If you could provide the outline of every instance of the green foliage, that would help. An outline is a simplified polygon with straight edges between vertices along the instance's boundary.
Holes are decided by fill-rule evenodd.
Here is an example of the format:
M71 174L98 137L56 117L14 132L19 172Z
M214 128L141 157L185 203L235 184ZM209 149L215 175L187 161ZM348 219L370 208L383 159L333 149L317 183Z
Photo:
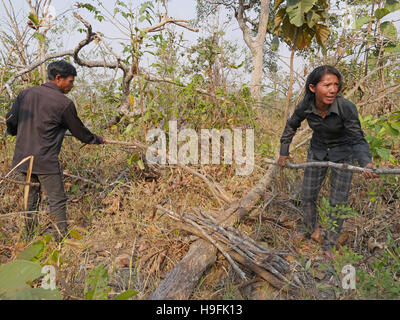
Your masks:
M365 137L370 147L370 151L374 159L378 160L382 159L397 164L398 162L393 155L392 149L395 143L399 143L400 134L400 110L392 113L383 115L374 120L372 114L362 118L360 114L360 121L366 133Z
M275 28L274 32L276 36L282 37L285 42L298 49L304 49L309 47L314 37L319 45L323 46L329 36L329 28L324 24L326 19L328 18L328 1L324 0L286 0L286 6L281 6L282 0L275 2L274 11L278 10L275 16Z
M101 264L96 268L91 271L86 278L85 282L84 295L86 300L108 300L108 296L111 289L108 284L109 280L108 272L105 266ZM139 293L135 290L130 289L114 297L114 300L126 300Z
M16 260L0 266L0 299L13 300L60 300L61 298L60 293L56 290L51 290L40 288L32 288L30 284L31 283L42 276L41 269L42 269L41 264L26 260Z
M44 241L41 240L37 241L20 253L18 255L14 261L4 264L0 266L0 299L45 300L61 300L61 295L57 289L53 290L41 288L35 288L31 286L33 282L43 276L42 271L42 266L48 264L54 257L55 250L49 257L44 256L48 252L50 237L44 237ZM42 259L45 263L40 263Z
M369 272L361 271L357 272L358 283L357 288L360 296L372 299L399 299L400 295L400 281L399 277L400 273L400 248L395 243L389 231L388 236L387 244L382 254L378 257L376 261L369 264L373 271L374 272Z
M339 204L333 207L332 207L327 199L323 197L320 202L318 209L320 220L321 226L329 230L334 231L338 224L338 220L356 216L357 212L350 207L343 204Z
M85 282L84 295L86 300L107 300L108 294L110 290L110 287L108 287L108 272L104 265L100 265L91 271L86 278Z
M101 14L100 10L99 10L91 4L89 3L79 3L79 2L76 4L78 8L84 8L93 13L94 13L95 19L96 19L101 22L102 21L104 20L104 16Z
M345 246L338 250L334 250L335 257L333 262L319 265L321 270L327 270L335 274L341 280L341 271L344 266L349 264L356 268L356 289L352 293L353 297L360 299L399 299L400 293L400 283L399 279L400 269L400 249L388 231L388 237L384 249L379 253L373 255L377 258L363 266L361 262L365 261L364 256L357 253ZM335 289L340 295L347 296L349 292L340 287Z

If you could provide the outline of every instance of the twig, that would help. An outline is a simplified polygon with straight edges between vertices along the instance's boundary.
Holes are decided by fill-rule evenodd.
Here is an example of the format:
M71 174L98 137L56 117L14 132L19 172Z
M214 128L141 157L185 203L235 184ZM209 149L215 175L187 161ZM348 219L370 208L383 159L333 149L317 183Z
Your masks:
M328 167L345 170L354 172L361 173L365 171L377 174L400 174L400 169L378 169L374 170L367 168L363 168L351 165L344 163L338 163L327 161L322 161L320 162L310 162L294 164L292 163L287 163L285 167L292 169L300 169L312 167ZM263 161L267 162L266 163L278 166L278 163L268 158L264 158Z
M125 146L134 146L143 149L147 149L147 146L141 143L135 142L127 142L123 141L111 140L106 139L106 144L124 145Z
M178 223L181 228L200 236L208 240L220 250L221 249L240 255L241 259L234 259L242 264L245 260L247 265L251 264L270 273L282 281L289 284L293 288L298 289L298 286L293 284L282 274L288 271L289 263L283 258L279 256L285 252L272 251L262 246L249 237L241 233L237 230L229 226L215 225L216 221L210 217L203 216L203 218L193 214L185 212L181 215L179 215L170 210L158 206L156 207L165 212L173 219L179 221ZM296 277L295 281L301 286L300 282ZM185 224L192 224L194 228L188 226Z
M215 183L213 183L203 175L189 167L185 165L178 163L178 166L202 179L207 185L210 189L213 194L218 198L223 200L226 203L230 204L233 200L220 186Z
M0 177L0 180L3 180L11 183L23 185L36 186L34 187L40 186L40 183L35 183L31 182L21 181L16 180L4 177Z
M237 271L240 276L243 280L247 280L245 273L240 269L232 259L228 253L209 235L208 235L202 227L193 221L189 220L185 220L188 222L194 227L199 230L201 234L217 248L226 258L230 263L234 269L236 271ZM157 208L165 212L170 216L176 219L179 219L176 214L172 211L157 205Z
M259 235L260 227L261 229L262 219L262 214L266 209L271 202L277 197L278 193L276 193L268 200L260 211L259 216L259 224L255 238L257 240Z
M89 179L74 175L70 174L65 171L64 170L63 175L66 176L76 179L81 180L85 182L90 183L94 185L102 185L104 186L107 185L101 182L97 182L90 180Z

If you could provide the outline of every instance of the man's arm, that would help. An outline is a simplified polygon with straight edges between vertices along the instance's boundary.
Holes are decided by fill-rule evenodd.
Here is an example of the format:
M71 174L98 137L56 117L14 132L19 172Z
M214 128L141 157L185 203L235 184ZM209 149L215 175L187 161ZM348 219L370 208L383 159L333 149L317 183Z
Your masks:
M23 93L20 93L14 102L11 109L9 113L6 114L6 120L7 132L13 136L17 135L18 121L18 117L20 106L21 101L23 97Z
M66 128L68 128L72 135L81 141L87 144L104 144L104 139L100 136L95 135L88 129L84 125L78 116L75 106L72 101L64 111L62 115L62 119L64 124Z

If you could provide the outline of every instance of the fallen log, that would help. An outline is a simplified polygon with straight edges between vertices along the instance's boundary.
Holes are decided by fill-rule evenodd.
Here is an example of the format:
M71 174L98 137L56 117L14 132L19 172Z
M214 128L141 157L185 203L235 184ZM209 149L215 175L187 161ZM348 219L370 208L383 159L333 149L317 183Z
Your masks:
M167 276L153 293L147 298L151 300L176 299L188 299L192 292L190 288L194 289L204 273L215 262L217 250L214 245L207 241L200 239L194 242L191 246L188 253L184 258ZM248 215L251 210L256 207L258 202L264 194L267 186L277 170L277 166L270 166L266 173L256 186L252 189L240 200L233 202L228 209L221 214L221 218L217 220L218 224L232 225L236 221Z
M278 250L274 250L266 248L233 227L217 224L216 220L209 216L204 215L200 216L185 212L180 215L160 206L156 207L164 212L173 219L178 221L178 228L185 230L211 242L227 259L235 270L243 280L247 280L245 274L236 264L233 260L251 270L278 290L287 292L293 295L298 295L300 289L303 285L297 277L293 276L296 285L287 279L287 274L289 274L289 264L284 257L288 253Z

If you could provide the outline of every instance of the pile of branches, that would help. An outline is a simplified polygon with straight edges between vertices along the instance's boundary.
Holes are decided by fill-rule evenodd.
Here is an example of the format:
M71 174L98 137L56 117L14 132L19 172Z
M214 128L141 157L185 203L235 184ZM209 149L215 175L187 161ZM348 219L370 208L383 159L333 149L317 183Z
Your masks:
M261 245L248 236L231 226L219 224L212 216L206 215L200 212L201 216L186 212L179 214L160 206L156 206L177 222L179 228L194 234L212 243L225 257L243 280L247 280L246 275L238 266L235 261L249 269L268 282L274 287L280 290L285 289L291 294L298 295L300 288L304 287L300 280L295 274L291 274L292 281L287 277L290 273L290 264L285 258L288 253L284 251L276 250L271 250Z

